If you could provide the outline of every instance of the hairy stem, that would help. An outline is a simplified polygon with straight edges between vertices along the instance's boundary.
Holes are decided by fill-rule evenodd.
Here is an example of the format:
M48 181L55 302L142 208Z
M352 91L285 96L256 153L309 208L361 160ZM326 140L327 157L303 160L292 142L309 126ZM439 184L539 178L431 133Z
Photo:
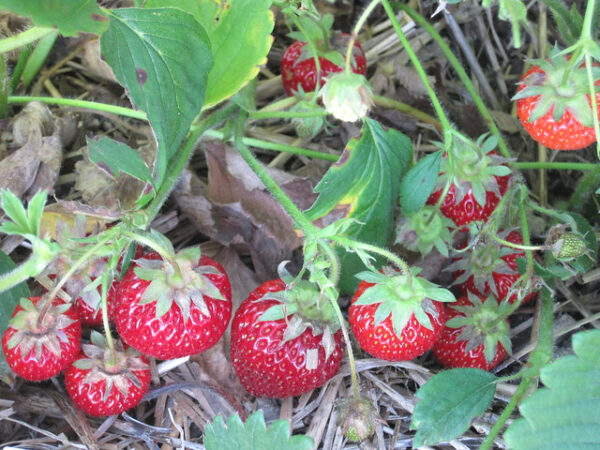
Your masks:
M315 236L317 233L317 229L306 217L302 212L292 201L279 186L255 157L243 141L242 137L243 127L243 122L239 121L238 128L235 139L235 144L238 151L242 157L277 201L296 223L305 236Z
M360 389L358 379L358 373L352 347L350 336L342 312L336 299L330 298L330 302L335 312L341 328L348 356L348 360L350 368L351 378L351 383L354 397L359 399L360 393ZM320 242L319 247L326 255L331 264L330 278L334 285L339 281L340 271L340 265L338 256L334 249L329 244L324 242Z
M426 89L431 100L433 106L444 130L447 130L452 128L449 120L446 115L437 95L431 86L426 73L420 62L418 57L411 46L402 29L388 0L382 0L382 4L406 52L414 66Z
M511 158L510 151L488 108L477 91L471 79L444 39L439 33L428 21L409 6L408 5L399 3L398 8L406 13L420 26L427 32L438 45L456 72L465 87L471 96L472 100L489 127L492 134L498 138L498 147L503 156L507 158Z
M162 206L168 197L175 183L186 166L191 155L198 141L206 131L230 117L238 109L236 105L232 103L210 115L203 120L195 127L190 132L184 143L173 157L168 163L168 170L164 180L159 188L155 197L146 208L146 225L147 227L159 212Z
M73 99L48 97L26 96L9 96L7 102L10 104L28 103L32 101L37 101L41 103L73 107L110 113L127 117L143 120L147 120L147 115L142 111L134 110L130 108L122 107L103 103Z
M348 74L352 72L352 53L354 45L358 37L358 35L364 24L369 16L375 8L379 4L381 0L371 0L371 1L362 13L359 18L354 27L350 37L346 51L345 60L345 70Z

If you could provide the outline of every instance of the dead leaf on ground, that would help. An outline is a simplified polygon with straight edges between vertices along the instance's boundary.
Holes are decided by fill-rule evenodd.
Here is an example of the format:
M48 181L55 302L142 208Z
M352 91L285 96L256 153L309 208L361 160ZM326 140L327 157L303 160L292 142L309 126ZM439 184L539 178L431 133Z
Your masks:
M116 179L90 161L87 147L83 149L84 158L75 164L75 190L79 191L84 202L93 207L103 208L115 212L126 211L132 209L145 187L145 183L129 175L122 173ZM139 152L148 165L152 162L155 154L154 145L140 146Z
M45 190L52 192L61 167L63 154L62 149L60 122L55 120L46 106L37 102L31 102L25 106L13 122L13 143L17 148L0 162L0 189L9 189L20 198L30 198L39 190Z
M190 172L184 173L175 191L175 199L182 210L195 225L199 231L225 246L233 246L239 251L249 253L256 273L259 280L275 278L277 265L284 260L291 259L293 251L302 245L302 239L296 234L293 221L265 188L262 183L236 152L221 143L212 142L205 145L208 170L208 185L204 184L199 178ZM314 199L310 182L275 169L268 169L270 174L297 205L302 209L311 205Z

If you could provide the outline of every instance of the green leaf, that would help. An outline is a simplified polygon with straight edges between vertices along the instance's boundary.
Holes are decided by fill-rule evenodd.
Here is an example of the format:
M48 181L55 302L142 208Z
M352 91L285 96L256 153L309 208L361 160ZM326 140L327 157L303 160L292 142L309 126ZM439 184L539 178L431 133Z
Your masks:
M47 191L38 191L30 201L27 211L18 197L12 191L5 189L0 194L2 208L7 216L12 220L12 222L6 221L0 226L0 232L11 234L38 236L40 227L43 210L47 199Z
M16 14L31 18L34 24L41 27L57 28L65 36L74 36L81 32L101 34L105 31L108 25L108 19L95 0L0 0L0 9L9 10Z
M171 7L179 9L194 16L194 17L206 31L213 26L213 22L219 11L219 2L202 0L147 0L144 4L144 8L158 8Z
M349 226L343 236L385 247L390 245L394 230L394 212L397 204L399 191L399 181L407 170L412 160L412 147L409 138L397 130L384 131L379 123L371 119L365 119L361 138L351 140L337 162L331 166L314 190L320 195L306 214L310 220L316 220L334 210L345 212L345 217L355 219L356 222ZM354 291L359 280L354 275L366 268L358 256L340 249L342 268L340 283L340 292L349 293Z
M437 374L417 391L416 395L420 400L415 407L411 424L411 429L417 430L414 440L414 446L432 445L459 437L468 429L472 420L485 411L493 399L496 387L495 382L497 378L492 374L479 369L450 369Z
M267 62L267 55L271 47L273 39L271 35L274 25L274 18L271 9L271 0L227 0L222 3L222 9L219 13L218 21L210 20L212 27L207 29L208 34L215 58L214 65L209 75L206 102L206 107L214 105L232 96L258 74L260 66ZM214 3L214 0L202 0L201 3Z
M442 152L440 151L428 155L420 160L406 175L402 180L400 187L400 198L402 211L404 215L410 215L415 213L423 207L434 188L439 174Z
M147 114L158 144L157 160L154 169L154 177L159 187L164 176L167 163L177 150L194 119L200 112L204 102L208 73L212 65L212 56L208 36L193 16L175 8L149 9L127 8L113 11L108 29L101 38L102 53L112 68L117 78L126 88L133 103Z
M14 310L19 303L21 298L26 298L31 296L29 289L25 283L20 283L12 288L0 293L0 335L2 335L7 328L10 319ZM0 276L12 270L16 267L15 263L5 253L0 251ZM8 366L4 358L4 353L0 351L0 379L2 379L7 372Z
M600 348L600 329L578 333L573 336L573 348L576 354L560 358L541 370L541 379L546 387L536 391L521 404L520 411L523 417L514 421L505 432L504 437L509 447L516 450L525 449L529 450L542 449L568 449L572 450L600 448L600 434L598 430L600 426Z
M146 182L153 183L152 176L149 169L138 152L127 145L116 141L106 137L96 140L88 139L88 145L90 160L94 163L108 169L114 177L118 177L121 172L128 174L142 181Z
M267 428L261 410L255 412L243 423L237 414L230 416L225 425L222 416L217 416L212 424L207 424L205 432L204 445L207 450L253 450L259 449L311 450L314 446L312 438L303 435L291 436L289 422L283 419L274 422Z

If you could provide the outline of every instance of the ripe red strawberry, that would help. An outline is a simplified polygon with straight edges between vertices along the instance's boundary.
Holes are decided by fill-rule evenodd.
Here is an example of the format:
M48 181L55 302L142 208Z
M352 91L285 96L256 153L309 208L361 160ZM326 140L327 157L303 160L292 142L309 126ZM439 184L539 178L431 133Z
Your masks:
M232 311L230 282L222 266L217 262L201 254L198 247L192 247L181 251L172 258L177 267L164 260L156 253L147 254L144 258L136 260L121 281L117 293L119 303L114 320L117 330L124 342L147 355L162 359L170 359L199 353L215 345L224 333L230 320Z
M138 353L132 348L123 349L121 341L115 341L115 351L111 352L107 345L105 337L96 332L92 332L92 344L83 345L83 350L78 359L65 371L65 387L70 397L78 407L91 416L105 416L118 414L135 406L140 402L149 388L151 377L151 372L146 358Z
M499 304L493 297L483 298L470 293L469 297L460 297L456 303L446 307L448 320L438 340L433 347L433 353L435 357L442 365L452 368L478 368L484 370L490 370L498 365L507 355L511 351L510 326L506 319L497 321L510 305L506 302Z
M243 301L233 319L231 331L231 362L242 384L248 392L255 396L281 398L300 395L321 386L338 372L342 356L342 335L331 305L327 301L319 306L320 294L309 282L297 282L291 289L280 278L262 284Z
M578 65L570 62L570 56L554 54L549 60L538 60L523 76L513 100L516 100L517 114L522 124L532 138L548 148L559 150L572 150L584 148L596 141L593 125L592 103L590 95L585 64ZM596 85L600 84L598 68L594 66L593 75ZM596 92L597 105L600 105L600 92Z
M330 42L326 44L322 41L317 42L318 59L320 66L320 78L315 65L314 56L306 42L296 41L285 50L281 63L281 72L283 85L286 92L290 97L302 89L303 92L314 92L319 78L321 87L325 84L327 74L344 71L344 58L350 36L342 33L332 33ZM364 75L367 71L366 56L360 44L355 40L352 52L352 63L351 68L352 72ZM335 61L330 60L335 57Z
M455 279L453 283L464 297L469 292L482 296L493 294L500 301L506 300L515 283L521 276L518 269L517 258L525 258L525 252L501 244L492 238L482 236L474 246L463 252L457 254L452 263L443 270L452 272ZM517 230L499 232L499 237L514 244L523 244L522 236ZM531 301L536 295L536 291L525 292L522 304ZM509 303L514 303L518 298L518 292L512 292L509 299Z
M416 276L416 272L410 276L386 270L383 274L364 272L360 274L361 281L351 301L349 312L349 320L352 331L363 350L378 358L390 361L400 361L411 360L421 355L432 347L442 330L445 320L445 310L442 302L452 302L456 298L448 291L443 289L421 277Z
M102 286L98 285L97 290L85 291L81 292L74 302L74 306L79 315L82 325L89 326L102 326L101 292ZM118 304L117 292L120 281L115 277L109 287L107 293L107 300L108 316L111 323L114 319L114 315ZM95 282L96 278L104 268L108 262L108 258L104 257L96 264L95 273L90 276L90 281ZM133 258L140 258L143 254L143 249L137 246ZM117 267L117 271L121 271L123 257L120 257Z
M453 220L456 226L460 227L476 221L487 221L508 188L510 169L504 164L505 160L497 155L493 150L497 142L496 137L488 137L484 135L474 143L465 139L454 138L451 159L445 155L442 159L440 176L433 192L427 201L428 205L437 205L446 183L450 182L450 187L440 207L442 214Z
M16 374L30 381L40 381L48 379L58 374L72 363L79 352L81 344L81 326L77 314L71 306L59 298L55 298L38 327L38 319L47 301L47 297L32 297L28 299L23 298L14 311L8 327L5 331L2 338L2 346L6 360L9 365Z

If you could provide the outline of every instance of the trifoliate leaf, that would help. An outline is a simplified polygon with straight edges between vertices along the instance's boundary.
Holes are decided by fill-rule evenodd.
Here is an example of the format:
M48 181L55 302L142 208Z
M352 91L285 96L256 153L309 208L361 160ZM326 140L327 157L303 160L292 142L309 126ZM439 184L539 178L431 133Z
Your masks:
M205 432L204 443L206 450L255 450L259 449L272 450L280 449L291 450L312 450L314 445L312 438L303 435L291 436L289 423L284 419L273 422L267 429L262 411L256 411L243 423L237 414L230 416L226 424L221 416L216 417L212 424L207 424Z
M573 347L575 354L560 358L541 370L541 379L545 387L536 391L521 404L520 411L523 417L512 423L506 431L504 437L509 447L514 450L557 449L568 449L572 450L600 448L599 420L600 414L600 336L600 329L578 333L573 336Z

